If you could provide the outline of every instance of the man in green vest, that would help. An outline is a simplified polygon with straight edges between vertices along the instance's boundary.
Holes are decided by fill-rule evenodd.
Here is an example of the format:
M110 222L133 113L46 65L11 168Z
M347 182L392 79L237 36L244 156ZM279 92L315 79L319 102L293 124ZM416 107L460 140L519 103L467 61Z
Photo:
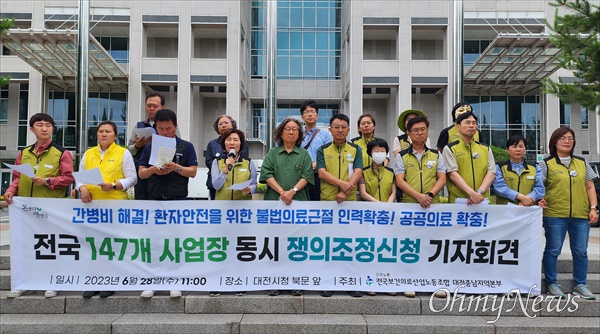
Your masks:
M55 122L49 114L37 113L29 119L30 130L36 137L36 143L20 151L14 165L21 165L30 164L36 176L32 178L13 171L13 181L4 195L6 202L11 205L13 196L53 198L63 198L67 196L68 188L74 181L73 174L73 161L71 153L52 140L52 135L55 128ZM7 293L7 298L15 298L24 294L33 293L33 291L19 290L14 290ZM51 298L57 295L57 292L48 290L44 293L46 298Z
M449 203L455 203L457 198L466 198L469 205L481 203L485 198L489 198L489 189L495 178L495 163L491 149L486 145L478 142L473 138L477 132L477 118L471 111L458 116L456 124L460 136L458 140L448 144L443 151L443 157L446 163L448 176L447 185L449 193Z
M358 183L362 176L363 161L362 154L362 149L358 146L347 141L346 138L350 130L348 116L344 114L335 114L330 119L330 131L333 137L333 141L320 147L317 151L317 167L318 175L321 180L321 188L320 197L321 201L334 201L341 203L347 200L352 201L356 200L356 189ZM322 291L320 296L327 297L332 297L333 291ZM354 297L361 297L363 292L357 291L353 291L349 294Z

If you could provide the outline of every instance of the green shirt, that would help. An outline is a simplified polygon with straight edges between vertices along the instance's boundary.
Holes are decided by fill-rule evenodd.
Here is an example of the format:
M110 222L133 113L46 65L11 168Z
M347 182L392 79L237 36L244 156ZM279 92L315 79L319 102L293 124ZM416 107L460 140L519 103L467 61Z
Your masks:
M260 178L259 183L265 183L268 178L274 178L281 187L286 191L292 189L301 179L305 179L309 184L314 184L314 173L312 167L312 160L306 150L295 146L292 151L288 153L284 147L273 147L266 155L261 168ZM293 200L309 201L308 187L304 187L295 194ZM266 200L278 200L281 196L267 184L267 189L264 198Z

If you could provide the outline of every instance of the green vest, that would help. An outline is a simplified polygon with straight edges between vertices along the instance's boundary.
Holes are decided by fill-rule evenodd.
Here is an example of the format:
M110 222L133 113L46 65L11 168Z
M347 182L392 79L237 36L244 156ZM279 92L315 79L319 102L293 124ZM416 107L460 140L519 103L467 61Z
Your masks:
M452 142L460 140L460 134L455 124L448 130L448 144L452 143ZM479 142L479 134L480 134L479 130L477 130L474 136L473 140L477 142Z
M433 186L437 181L437 172L439 153L437 150L433 150L426 148L421 158L421 164L414 154L412 147L400 152L400 155L403 161L405 169L404 178L411 188L423 194L430 192ZM403 192L401 202L406 203L418 203L418 201L414 198ZM439 203L439 195L437 195L432 199L432 203ZM433 161L436 163L429 163Z
M46 149L38 157L35 152L35 144L22 150L21 153L21 165L30 164L33 169L36 176L43 178L55 177L60 175L60 160L65 149L52 141ZM62 198L67 197L67 188L51 189L45 185L39 186L34 185L30 178L21 173L17 193L18 196L29 197Z
M371 166L363 168L363 176L365 183L367 193L372 196L378 200L386 203L391 195L394 184L394 173L392 169L382 165L379 167L376 173Z
M396 137L398 139L400 146L400 150L402 151L407 149L411 147L411 143L407 133L404 134Z
M240 161L236 162L233 167L228 173L223 186L218 190L216 191L215 200L251 200L253 197L245 195L241 190L227 190L231 185L247 181L250 179L250 160L243 158ZM219 170L223 170L227 166L225 162L226 158L218 160Z
M462 139L448 144L448 145L454 156L458 166L458 173L471 189L477 190L483 182L488 170L488 157L489 149L487 145L475 141L471 141L471 145L467 146ZM455 203L456 198L468 198L467 193L462 190L452 182L450 176L447 179L447 186L449 193L449 203ZM482 195L489 200L489 189Z
M84 167L87 170L99 167L105 183L113 183L125 178L123 170L123 156L126 149L118 145L113 142L106 151L103 158L101 158L99 146L97 146L87 150L85 154ZM103 191L98 185L85 185L94 200L116 199L125 200L127 199L127 192L124 190L117 190Z
M568 217L589 219L590 206L585 183L586 181L586 164L584 159L573 155L570 164L568 168L562 164L557 156L551 156L544 159L547 165L547 176L545 184L546 190L545 198L547 202L548 208L544 209L543 216L548 217L564 218Z
M360 147L362 150L363 166L370 166L372 163L372 159L367 153L367 147L368 143L375 139L375 137L371 138L368 139L361 136L362 137L357 137L350 140L352 143Z
M525 195L530 194L535 185L536 173L536 166L528 165L524 160L523 165L523 169L519 175L512 168L510 160L499 163L497 164L503 175L504 181L509 188ZM504 205L510 202L514 204L518 204L518 201L511 200L497 195L496 204L500 204Z
M357 151L362 149L360 147L350 142L345 142L340 148L332 142L322 146L323 154L326 166L326 170L335 177L344 181L349 181L349 164L353 170L353 162L357 155ZM341 190L338 186L332 185L324 181L322 181L320 185L321 189L320 198L325 201L335 201L337 195ZM346 197L346 200L351 201L356 200L356 185Z

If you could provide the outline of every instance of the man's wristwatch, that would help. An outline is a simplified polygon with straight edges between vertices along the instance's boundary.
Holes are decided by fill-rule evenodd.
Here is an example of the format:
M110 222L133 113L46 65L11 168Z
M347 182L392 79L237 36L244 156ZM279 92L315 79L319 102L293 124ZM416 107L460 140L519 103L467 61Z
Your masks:
M590 210L593 209L595 209L597 214L600 214L600 210L598 206L590 206Z
M50 178L46 178L46 185L49 187L51 185Z
M483 195L485 191L481 189L479 189L478 188L477 193Z
M295 187L293 187L294 192L297 193L299 190Z
M435 195L431 192L429 192L428 191L427 196L433 199Z
M179 173L181 173L182 169L181 165L179 168L177 168L176 172Z
M117 190L117 188L116 183L112 183L112 190Z

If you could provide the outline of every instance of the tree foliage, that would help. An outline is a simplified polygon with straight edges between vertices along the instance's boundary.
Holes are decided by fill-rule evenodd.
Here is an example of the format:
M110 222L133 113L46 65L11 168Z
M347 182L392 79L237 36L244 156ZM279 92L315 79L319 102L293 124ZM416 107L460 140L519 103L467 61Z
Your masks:
M13 17L12 19L4 18L0 23L0 35L5 33L5 32L13 27L15 19ZM10 81L10 77L0 77L0 86L7 86Z
M546 23L551 31L550 39L561 52L557 57L561 67L572 71L576 78L575 82L565 82L561 79L557 82L547 78L542 81L544 93L548 93L558 96L563 102L571 104L576 103L593 111L600 103L600 43L598 36L600 29L600 7L590 4L588 0L555 0L549 4L556 7L553 24Z

